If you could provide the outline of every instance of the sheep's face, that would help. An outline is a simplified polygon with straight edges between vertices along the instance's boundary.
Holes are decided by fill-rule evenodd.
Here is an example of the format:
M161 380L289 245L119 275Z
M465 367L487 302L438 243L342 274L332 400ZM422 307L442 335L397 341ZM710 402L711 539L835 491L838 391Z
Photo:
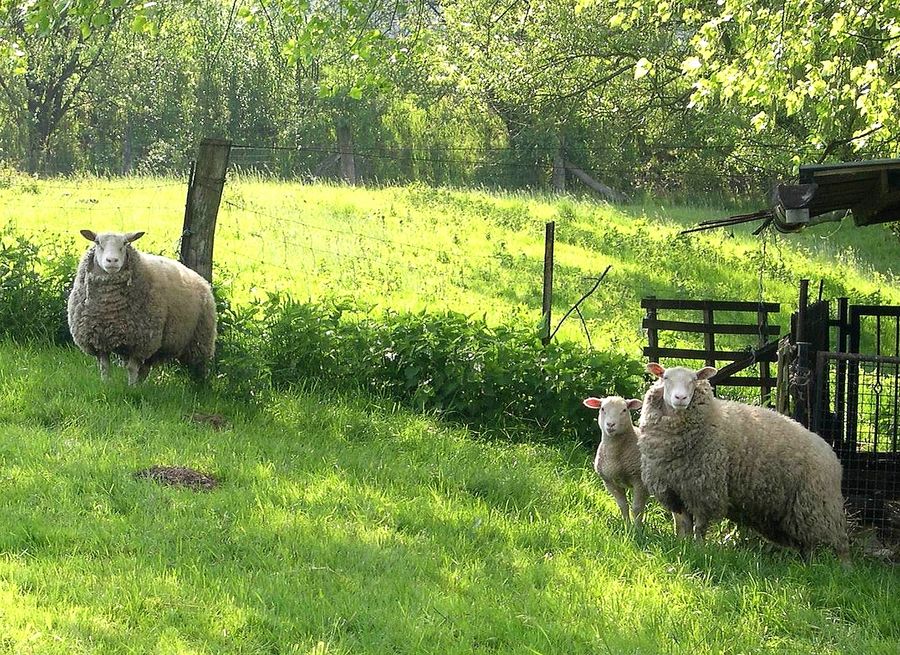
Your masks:
M97 234L89 230L82 230L81 234L95 244L94 253L95 264L104 271L111 274L116 273L126 265L127 245L143 236L144 232L120 233L105 233Z
M615 435L626 431L626 429L632 426L630 411L641 408L642 402L636 398L627 400L618 396L611 396L601 399L592 397L586 399L582 402L586 407L599 410L598 423L604 437Z
M650 363L647 367L647 371L662 380L664 402L675 411L686 409L690 404L697 386L698 381L708 379L716 374L717 369L710 367L705 367L695 371L685 367L673 367L666 369L656 363Z

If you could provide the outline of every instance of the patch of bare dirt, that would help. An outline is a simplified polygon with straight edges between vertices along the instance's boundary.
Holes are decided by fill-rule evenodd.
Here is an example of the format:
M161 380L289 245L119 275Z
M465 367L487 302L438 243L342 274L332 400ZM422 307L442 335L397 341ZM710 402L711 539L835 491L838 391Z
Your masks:
M188 488L199 491L210 491L218 485L218 481L212 476L188 467L155 466L134 472L135 479L148 479L165 485Z

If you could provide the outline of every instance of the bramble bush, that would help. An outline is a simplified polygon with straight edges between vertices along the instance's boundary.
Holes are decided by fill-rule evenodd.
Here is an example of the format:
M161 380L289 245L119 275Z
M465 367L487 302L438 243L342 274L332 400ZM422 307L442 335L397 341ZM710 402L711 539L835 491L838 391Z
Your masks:
M278 294L237 308L229 301L227 289L216 288L219 325L215 385L225 392L247 400L261 399L269 389L324 387L335 389L363 389L395 400L415 410L431 412L464 424L546 441L597 441L595 415L581 407L584 396L616 393L630 398L638 393L641 382L641 365L621 353L593 351L572 344L555 342L543 347L533 329L511 325L490 326L483 320L452 312L428 313L372 312L347 299L305 303ZM53 242L42 243L6 233L0 243L0 337L20 341L43 340L56 343L71 341L66 322L66 297L77 266L77 258Z

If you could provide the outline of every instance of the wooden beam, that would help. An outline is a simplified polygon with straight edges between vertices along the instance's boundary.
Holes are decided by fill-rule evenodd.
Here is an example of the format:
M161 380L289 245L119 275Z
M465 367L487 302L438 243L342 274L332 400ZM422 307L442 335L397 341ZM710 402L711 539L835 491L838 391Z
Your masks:
M646 329L654 328L658 330L664 330L695 333L701 333L707 331L706 323L663 320L644 318L641 326ZM760 330L759 325L724 323L714 325L717 334L729 334L758 335ZM763 335L772 336L780 334L781 328L776 325L765 325Z
M641 307L646 308L686 310L703 310L708 307L714 310L723 311L744 311L757 313L760 309L769 313L776 313L780 311L780 304L770 302L762 303L747 301L688 300L683 300L648 298L643 298L641 302Z
M702 349L690 349L662 347L654 349L646 347L642 350L646 356L654 354L658 357L667 357L685 359L692 359L704 361L711 359L717 361L742 362L752 360L742 368L750 365L756 361L760 361L760 356L753 360L753 355L746 350L738 351L709 351ZM771 356L770 361L774 361L774 348L771 354L765 356ZM740 367L736 370L743 370ZM756 354L764 351L760 350Z

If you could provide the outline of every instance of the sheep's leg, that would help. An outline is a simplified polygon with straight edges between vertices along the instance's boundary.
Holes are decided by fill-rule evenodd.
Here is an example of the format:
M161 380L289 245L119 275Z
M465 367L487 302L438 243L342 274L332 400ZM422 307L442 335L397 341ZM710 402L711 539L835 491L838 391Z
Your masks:
M622 515L626 527L630 526L631 522L629 514L629 507L624 488L608 481L604 480L604 484L609 492L614 498Z
M110 365L109 354L105 353L103 354L97 355L101 379L103 382L108 381L109 377L109 367Z
M693 524L693 519L692 515L686 512L683 513L673 512L673 518L675 526L676 535L681 538L689 538L692 534L694 529Z
M639 484L634 486L633 490L632 505L632 512L634 519L634 525L636 530L641 531L642 529L643 516L649 493L642 485Z
M129 358L127 362L126 367L128 374L128 384L131 386L138 384L142 379L140 375L143 364L140 360L133 358Z
M144 361L140 366L138 373L138 382L142 382L146 379L148 375L150 370L150 365Z
M699 543L704 543L705 539L705 535L708 527L708 519L702 518L694 517L693 526L693 531L694 539Z

